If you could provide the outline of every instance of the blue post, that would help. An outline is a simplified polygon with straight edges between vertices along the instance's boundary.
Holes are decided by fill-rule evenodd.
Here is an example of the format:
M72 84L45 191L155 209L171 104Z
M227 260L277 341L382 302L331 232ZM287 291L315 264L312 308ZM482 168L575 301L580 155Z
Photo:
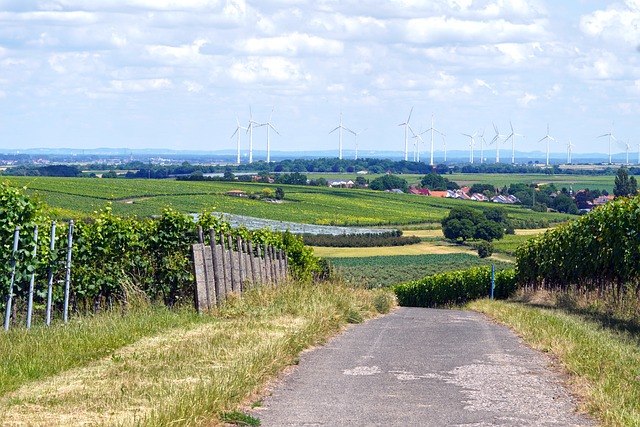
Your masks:
M494 297L495 281L495 267L496 266L492 265L491 272L491 298L493 301Z

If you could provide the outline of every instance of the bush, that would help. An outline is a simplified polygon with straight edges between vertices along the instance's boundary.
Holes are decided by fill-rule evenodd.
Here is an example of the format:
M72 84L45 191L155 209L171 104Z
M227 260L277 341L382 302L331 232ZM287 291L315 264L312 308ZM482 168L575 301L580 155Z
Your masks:
M492 243L488 241L482 241L478 246L478 256L481 258L486 258L490 257L493 253L494 252L494 248Z
M401 306L431 307L462 304L468 301L489 296L491 291L491 267L476 267L460 271L436 274L419 280L397 285L392 288L396 295ZM495 282L494 297L505 299L518 288L514 270L503 270L495 274Z

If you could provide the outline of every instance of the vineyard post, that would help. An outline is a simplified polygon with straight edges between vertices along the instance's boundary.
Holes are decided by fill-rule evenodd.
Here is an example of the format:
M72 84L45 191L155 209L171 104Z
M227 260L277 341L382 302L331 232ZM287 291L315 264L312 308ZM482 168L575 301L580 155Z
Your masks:
M210 244L212 256L215 296L216 304L219 305L222 299L223 299L227 296L223 292L224 286L221 287L221 277L220 272L221 266L220 259L216 242L216 237L214 228L209 230L210 240Z
M198 243L203 244L204 242L204 240L203 229L201 225L198 225L197 228L197 235Z
M246 277L244 254L244 243L240 236L236 236L236 243L238 254L239 276L239 289L241 293L244 289L244 281Z
M257 257L258 267L259 269L260 281L262 284L266 282L266 273L264 267L264 263L262 262L261 253L261 248L260 244L256 244Z
M29 285L28 298L27 310L26 329L30 329L31 325L33 309L33 302L35 282L35 267L31 274ZM33 262L37 262L37 254L38 232L38 228L37 224L34 228L33 244L34 245L32 254Z
M273 281L276 283L280 282L279 281L279 276L276 267L276 254L275 247L271 246L270 247L270 253L271 265Z
M52 299L53 277L53 266L54 265L50 264L48 269L47 292L46 318L46 326L49 327L51 322L52 306ZM52 255L55 251L56 225L56 221L52 221L51 227L50 244L50 252Z
M264 242L263 253L264 257L265 273L266 281L267 283L272 282L271 271L270 262L269 257L270 259L270 254L268 249L268 245Z
M492 265L491 270L491 298L493 301L494 297L495 281L495 267L496 266Z
M251 272L252 284L256 285L259 281L258 276L258 271L256 265L256 259L254 255L254 245L252 241L248 239L249 255L249 260L251 268Z
M238 279L237 281L238 274L238 270L236 260L237 257L235 256L236 252L234 252L233 243L231 235L227 235L227 239L229 251L229 261L230 267L231 285L233 293L239 292Z
M225 290L224 291L225 296L229 294L230 282L230 271L229 260L226 253L225 244L225 240L224 235L222 231L220 231L221 256L222 262L223 271L222 280L223 286Z
M66 271L65 278L64 301L63 314L63 318L64 324L68 322L69 297L70 289L71 262L72 255L73 235L74 221L70 219L69 225L68 238L66 263L65 267Z
M9 291L7 299L6 312L5 316L4 327L6 332L9 328L10 317L11 311L13 287L15 279L15 275L16 263L15 254L18 250L20 227L16 226L14 233L14 238L12 255L11 262L11 270L12 268L10 283Z

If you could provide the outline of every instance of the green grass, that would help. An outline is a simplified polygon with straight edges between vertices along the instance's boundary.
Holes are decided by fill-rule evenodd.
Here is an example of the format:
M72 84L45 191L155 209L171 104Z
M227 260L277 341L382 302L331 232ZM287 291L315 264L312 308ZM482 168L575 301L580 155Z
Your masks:
M431 254L412 256L390 256L351 258L328 258L331 263L345 280L351 283L372 288L393 286L393 285L419 279L429 275L451 271L462 270L476 266L495 265L497 269L513 268L513 264L493 259L481 259L474 255L461 253L457 254Z
M636 332L620 331L610 328L617 323L608 315L593 316L581 310L566 310L554 308L542 308L538 305L521 303L480 300L469 304L469 308L482 312L511 327L528 343L537 349L551 354L560 361L571 377L572 390L582 398L582 409L594 415L606 426L640 426L640 341Z
M254 183L194 182L163 180L145 180L70 178L50 178L10 177L9 181L18 186L27 186L27 193L38 197L53 209L53 214L62 217L84 217L112 202L114 212L119 214L145 216L158 215L167 205L183 213L201 212L205 209L269 219L324 225L349 225L353 226L422 224L439 222L452 207L464 204L483 210L496 208L494 204L472 202L448 199L353 189L338 189L304 186L285 186L285 203L275 204L223 195L229 190L238 189L251 193L258 192L267 187L275 188L277 186ZM505 206L509 216L524 221L547 221L557 223L566 221L571 216L555 213L540 213L516 206Z
M498 240L494 240L492 243L496 251L510 255L514 255L516 250L518 246L525 242L529 239L535 237L535 235L505 235L502 239Z
M376 307L388 310L393 307L392 296L333 284L318 286L290 283L279 288L263 287L250 290L241 298L233 297L211 314L197 315L190 310L147 309L121 317L117 313L79 319L66 326L58 325L50 329L34 328L30 331L16 329L0 336L0 419L11 425L53 426L82 425L161 426L221 425L221 419L250 422L240 415L244 403L254 401L267 382L287 365L294 363L302 349L322 342L348 322L358 322L376 314Z

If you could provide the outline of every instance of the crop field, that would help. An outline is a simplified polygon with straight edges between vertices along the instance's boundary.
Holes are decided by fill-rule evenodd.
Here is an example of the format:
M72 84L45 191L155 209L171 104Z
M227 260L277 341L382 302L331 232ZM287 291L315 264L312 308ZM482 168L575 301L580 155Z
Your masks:
M466 269L470 267L479 266L495 265L497 270L513 268L513 263L492 259L482 259L473 254L465 253L455 253L453 254L435 254L395 256L377 256L354 258L330 258L329 260L343 278L350 283L356 283L371 288L391 286L396 284L419 279L425 276L442 272Z
M197 213L206 210L285 221L322 225L380 226L418 224L439 222L453 206L468 205L472 202L449 199L351 189L334 189L322 187L296 186L285 186L285 201L281 203L272 203L244 198L225 196L228 190L242 190L248 193L259 192L266 188L274 190L277 186L257 183L195 182L164 180L93 179L89 178L12 177L8 180L19 187L26 186L28 194L35 195L54 209L53 213L65 218L84 217L112 202L114 213L126 215L149 216L160 214L163 208L169 206L183 213ZM538 213L516 206L504 206L511 217L522 220L546 220L552 223L560 223L569 219L569 215L554 213ZM474 203L474 207L485 209L495 208L495 205Z
M559 188L572 186L575 192L584 188L606 190L612 194L614 184L615 176L567 175L525 174L471 174L455 173L445 176L450 180L455 182L462 186L477 183L490 184L502 188L503 186L517 183L534 184L548 184L553 183Z

